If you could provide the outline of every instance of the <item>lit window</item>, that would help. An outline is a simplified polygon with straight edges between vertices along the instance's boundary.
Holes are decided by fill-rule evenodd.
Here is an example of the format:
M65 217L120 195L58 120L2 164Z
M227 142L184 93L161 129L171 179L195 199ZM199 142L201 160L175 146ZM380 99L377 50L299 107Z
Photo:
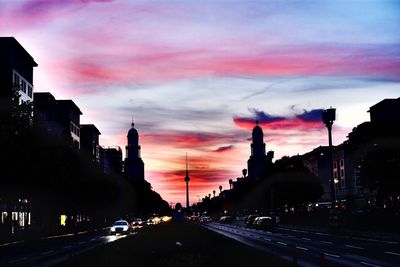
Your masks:
M333 163L333 168L337 168L337 162L335 160Z

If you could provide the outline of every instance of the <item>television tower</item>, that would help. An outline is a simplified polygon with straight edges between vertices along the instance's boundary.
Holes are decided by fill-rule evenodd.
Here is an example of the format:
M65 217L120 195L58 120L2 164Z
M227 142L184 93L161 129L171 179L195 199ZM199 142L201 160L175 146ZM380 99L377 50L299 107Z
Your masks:
M186 155L186 174L184 179L186 183L186 209L189 209L189 183L190 179L189 174L188 167L187 152Z

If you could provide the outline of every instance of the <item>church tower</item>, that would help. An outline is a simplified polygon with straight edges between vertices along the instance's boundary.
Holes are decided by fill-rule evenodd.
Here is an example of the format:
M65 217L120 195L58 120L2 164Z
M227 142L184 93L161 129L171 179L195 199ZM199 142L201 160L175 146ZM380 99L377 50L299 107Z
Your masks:
M261 179L270 165L272 164L273 151L269 151L267 155L264 140L263 138L264 136L262 128L259 126L259 122L257 119L256 125L253 129L252 134L251 155L248 161L248 177L252 180L257 181Z
M141 148L139 144L139 136L138 131L134 128L134 124L132 121L131 128L128 132L127 139L128 143L126 147L125 170L128 180L133 181L144 181L144 164L141 158Z

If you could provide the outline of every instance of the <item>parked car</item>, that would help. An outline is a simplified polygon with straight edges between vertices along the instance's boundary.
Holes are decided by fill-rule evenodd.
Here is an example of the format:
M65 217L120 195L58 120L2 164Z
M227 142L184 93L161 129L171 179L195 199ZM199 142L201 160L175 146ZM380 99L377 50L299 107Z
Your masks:
M202 215L199 219L199 222L202 223L206 223L211 222L211 217L206 215Z
M245 223L246 223L246 227L253 227L253 223L255 219L256 218L260 216L258 215L252 214L254 215L249 215L246 220Z
M220 222L223 223L232 223L234 219L233 218L232 216L223 216L220 218Z
M275 225L275 223L272 217L268 216L264 216L260 217L257 217L257 221L254 223L256 223L255 227L256 229L267 230L272 230L272 229Z
M129 233L130 229L129 224L126 220L116 220L112 226L111 226L110 230L111 234L124 234Z

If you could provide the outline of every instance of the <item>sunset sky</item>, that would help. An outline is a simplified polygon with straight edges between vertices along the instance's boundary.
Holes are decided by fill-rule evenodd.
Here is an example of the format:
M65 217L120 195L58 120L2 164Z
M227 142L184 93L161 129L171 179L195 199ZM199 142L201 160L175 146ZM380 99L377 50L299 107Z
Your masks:
M400 1L351 1L347 0L283 1L233 1L199 0L187 1L59 0L0 0L0 36L14 36L33 57L39 65L34 71L34 91L50 91L58 99L72 99L82 110L81 123L94 123L101 132L100 143L104 146L125 146L127 133L133 116L139 134L147 181L170 203L185 202L184 161L186 151L189 157L191 202L196 202L222 185L225 190L229 187L228 180L240 176L250 154L250 135L256 119L260 120L268 150L275 150L275 160L285 155L302 154L327 143L327 131L320 118L321 110L331 106L337 108L337 120L334 125L334 145L342 142L354 126L369 119L368 108L383 99L400 97Z

